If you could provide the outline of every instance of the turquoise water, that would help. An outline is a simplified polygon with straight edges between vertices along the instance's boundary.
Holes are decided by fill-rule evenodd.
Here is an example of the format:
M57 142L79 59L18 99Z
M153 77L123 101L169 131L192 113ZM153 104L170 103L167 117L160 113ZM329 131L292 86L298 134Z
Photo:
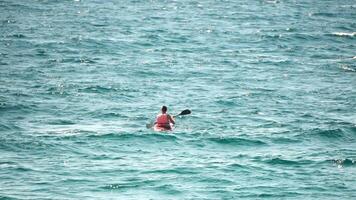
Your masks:
M352 0L341 1L293 0L257 1L207 0L201 1L185 0L117 1L81 0L52 0L24 1L0 0L0 199L278 199L356 199L356 29L356 2ZM162 105L167 105L171 114L176 114L185 109L192 109L191 115L178 118L175 131L167 133L157 133L145 127L152 121Z

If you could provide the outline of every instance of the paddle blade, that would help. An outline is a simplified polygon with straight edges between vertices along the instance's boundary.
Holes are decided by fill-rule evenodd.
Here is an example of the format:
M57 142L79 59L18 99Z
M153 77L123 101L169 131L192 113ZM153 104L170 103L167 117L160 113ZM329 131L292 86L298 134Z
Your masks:
M148 123L150 124L146 124L146 128L149 129L153 127L154 125L154 123Z
M191 114L191 111L189 109L185 109L187 110L183 110L180 114L177 115L186 115Z

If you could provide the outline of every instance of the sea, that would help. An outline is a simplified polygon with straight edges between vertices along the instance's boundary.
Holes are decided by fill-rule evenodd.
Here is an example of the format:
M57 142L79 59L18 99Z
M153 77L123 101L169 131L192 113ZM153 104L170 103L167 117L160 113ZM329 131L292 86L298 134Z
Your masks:
M356 199L356 0L104 0L0 0L0 200L33 199L49 200L86 199L162 200L179 199L187 200L244 199L339 199ZM192 114L176 117L174 131L156 132L149 128L163 105L167 105L169 114L176 115L188 108Z

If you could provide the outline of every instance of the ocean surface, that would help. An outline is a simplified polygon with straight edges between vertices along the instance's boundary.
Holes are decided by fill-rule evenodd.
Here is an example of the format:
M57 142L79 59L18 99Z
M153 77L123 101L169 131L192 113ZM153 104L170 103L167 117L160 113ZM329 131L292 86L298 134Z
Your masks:
M356 199L356 0L146 0L0 0L0 199L207 199ZM193 112L189 115L177 117L175 129L170 132L155 132L145 126L154 120L162 105L167 105L172 116L187 108Z

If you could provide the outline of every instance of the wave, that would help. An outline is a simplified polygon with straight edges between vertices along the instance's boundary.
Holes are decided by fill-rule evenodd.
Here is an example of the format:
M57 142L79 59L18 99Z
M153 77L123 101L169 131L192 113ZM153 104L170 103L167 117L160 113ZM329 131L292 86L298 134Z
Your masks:
M3 124L0 124L0 130L11 130L11 127L7 125Z
M127 93L128 92L137 92L138 90L127 88L120 88L108 86L102 86L97 85L93 86L89 86L84 88L78 89L78 92L93 93L100 93L117 92L119 91Z
M149 185L156 185L154 184L161 182L157 180L145 180L137 178L133 178L131 179L126 180L126 182L119 183L115 183L100 187L102 189L107 189L111 190L116 189L127 189L136 188Z
M272 142L278 144L293 144L297 143L302 142L301 140L289 138L290 137L278 137L274 138L271 138Z
M268 144L259 140L253 139L249 139L233 137L213 137L211 138L206 139L213 142L214 142L218 144L224 145L239 146L257 146L266 145Z
M354 37L356 34L356 32L349 33L345 32L334 32L331 34L335 36L348 37Z
M315 13L310 13L310 16L324 17L335 18L339 17L342 13L334 12L313 12Z
M355 127L342 127L344 128L326 129L317 128L305 131L297 136L297 138L303 139L308 138L320 139L333 142L338 141L345 141L349 142L352 140L356 140Z
M227 165L227 167L233 169L237 169L241 170L244 169L248 169L247 165L243 165L236 163L231 164Z
M12 104L4 103L0 103L0 111L7 111L24 112L26 113L36 108L38 108L38 106L34 104L27 105L21 104Z
M162 184L164 185L160 185L156 187L154 187L155 190L166 193L170 195L177 195L183 193L183 192L175 188L175 186L171 184Z
M24 166L17 162L11 161L1 161L0 164L0 169L3 171L7 171L16 172L14 171L20 172L24 172L35 171L37 170L33 168L28 165Z
M53 125L72 125L76 124L74 121L62 119L56 119L58 120L49 121L48 124Z
M90 135L86 137L90 138L103 139L123 140L133 140L140 139L140 140L149 142L153 140L175 141L178 140L178 137L172 134L160 133L147 133L143 134L131 133L108 133L110 134L96 135Z
M253 161L261 163L265 163L271 165L277 165L294 166L310 165L314 166L314 167L323 165L323 166L327 165L330 166L330 162L331 163L338 166L339 167L351 167L356 165L356 160L348 158L344 159L320 159L322 160L316 159L297 159L299 158L293 159L289 159L278 157L271 158L267 158L267 159L261 156L257 156L252 158ZM245 167L239 164L235 167L243 169Z
M0 60L0 66L3 65L9 65L9 63L5 62L4 62ZM1 52L0 54L1 56Z
M7 196L4 196L0 195L0 200L20 200L17 198Z
M166 169L160 169L145 171L142 173L147 174L199 174L201 170L196 168L176 167L178 168Z
M308 164L312 163L309 161L301 160L295 161L297 160L290 160L279 158L274 158L270 159L264 160L264 162L272 165L295 165Z
M9 38L13 38L22 39L27 37L23 34L17 33L19 34L14 34L7 36Z
M236 104L236 102L227 100L217 100L216 103L224 106L235 106Z
M356 66L354 65L344 65L346 64L340 66L341 69L346 71L349 72L356 72ZM352 59L356 59L356 55L355 57Z
M115 91L118 89L109 87L97 86L90 86L82 89L77 90L80 92L93 93L106 93L111 91Z
M18 126L14 124L4 124L0 123L0 131L4 131L15 130L20 130L22 129Z
M95 86L89 86L82 88L75 89L78 91L76 92L87 93L95 93L104 94L112 92L121 92L122 95L126 96L130 96L129 92L137 92L138 90L127 88L121 88L117 87L107 86L93 85ZM61 83L54 86L49 87L46 91L50 94L54 94L66 96L72 94L68 91L71 91L73 88L74 90L73 85L67 85L63 83Z
M337 159L329 160L340 167L348 167L356 165L356 160L351 159L347 159L348 158L344 159Z
M284 40L288 40L290 39L300 41L300 40L305 41L314 41L318 39L319 37L318 35L309 33L290 33L292 34L283 35L282 38L286 39Z
M0 140L0 150L8 151L12 152L27 151L29 152L37 150L42 150L46 151L50 148L54 147L54 145L49 143L42 140L37 140L36 138L23 136L19 135L1 135Z
M338 128L339 129L332 129L328 130L316 129L313 131L312 135L323 138L332 139L342 138L344 137L344 133L343 130Z
M66 57L66 58L48 59L47 62L50 63L79 63L92 64L97 63L95 58L91 58L83 57L80 58L76 57ZM74 50L63 50L62 48L61 52L64 53L77 53L72 51ZM41 51L44 51L42 50L38 50L39 52L40 53L36 55L41 55ZM52 44L47 44L47 46L51 45Z
M142 187L150 187L151 189L170 194L170 195L174 194L178 194L182 193L181 191L175 188L175 186L170 184L164 183L160 180L150 179L152 180L147 180L135 178L136 179L132 179L126 180L126 182L110 184L105 186L100 187L101 189L110 190L121 190L136 189Z
M325 165L330 166L330 163L347 166L352 166L356 164L356 161L351 159L321 159L311 158L307 159L300 157L295 158L291 159L282 158L282 157L265 158L261 156L257 156L252 158L252 161L265 163L271 165L281 165L298 167L299 166L310 165L314 167L318 167L325 166ZM316 153L317 157L321 155L321 153Z
M16 9L21 10L25 12L35 13L38 12L43 12L45 9L41 6L42 7L37 7L33 5L32 4L28 5L24 3L22 3L7 1L9 2L5 2L7 3L1 5L1 6L5 6L5 8L7 7L9 9ZM33 6L30 6L31 5Z
M101 113L93 112L92 114L101 118L126 118L126 119L130 117L121 113L113 112Z

